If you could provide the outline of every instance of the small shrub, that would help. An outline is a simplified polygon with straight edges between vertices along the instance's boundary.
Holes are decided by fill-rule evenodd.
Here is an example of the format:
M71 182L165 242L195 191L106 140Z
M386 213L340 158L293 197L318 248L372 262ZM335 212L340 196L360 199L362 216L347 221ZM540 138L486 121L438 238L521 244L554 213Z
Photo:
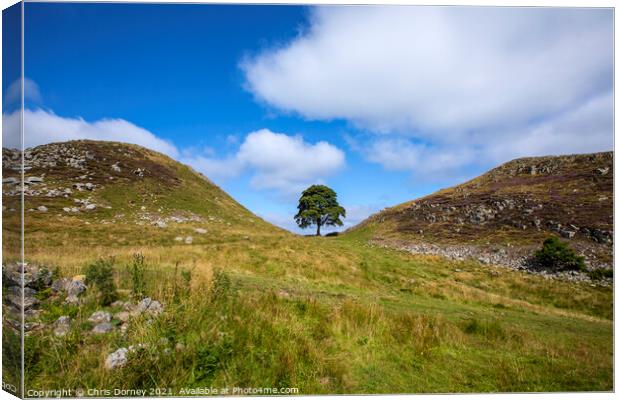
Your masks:
M215 270L212 285L212 297L214 300L218 300L226 298L230 292L232 288L232 283L230 277L224 272L219 269Z
M536 251L534 256L537 263L546 268L556 271L584 271L585 269L584 257L577 255L575 251L566 244L562 242L556 237L551 237L546 239L543 243L542 249Z
M614 270L610 269L599 268L588 272L589 277L594 280L602 280L606 278L612 279L613 277L613 271Z
M141 299L145 296L146 288L144 255L140 253L134 253L132 263L130 267L131 280L132 284L132 294L135 299Z
M222 368L228 358L234 354L232 340L225 338L211 345L199 348L196 354L196 362L194 368L194 376L196 382L204 382L211 379L218 370Z
M494 320L492 321L485 320L481 321L475 318L472 318L467 321L464 328L464 332L468 334L475 334L480 335L489 339L503 339L506 335L504 330L502 326L499 322Z
M187 270L184 270L180 272L183 279L184 283L188 288L191 283L191 271Z
M85 273L86 277L85 281L87 285L91 285L98 290L98 300L101 305L108 305L117 299L116 285L115 285L113 277L113 264L112 260L107 260L101 259L88 266Z

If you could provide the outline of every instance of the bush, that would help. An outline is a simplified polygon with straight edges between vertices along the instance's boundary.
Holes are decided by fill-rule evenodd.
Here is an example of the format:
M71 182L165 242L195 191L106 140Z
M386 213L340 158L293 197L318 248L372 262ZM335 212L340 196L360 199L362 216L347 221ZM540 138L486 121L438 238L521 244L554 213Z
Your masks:
M135 299L141 299L145 296L146 292L145 267L145 262L144 264L145 257L140 253L135 253L133 256L133 260L130 269L131 278L132 284L132 294Z
M566 244L562 242L556 237L551 237L546 239L543 243L542 249L535 252L535 259L539 265L554 271L584 271L585 269L584 257L577 255L575 251Z
M592 280L602 280L606 278L612 279L613 277L613 270L611 269L607 269L599 268L588 272L588 274Z
M107 260L101 259L88 266L85 273L86 277L85 284L94 286L99 292L99 303L102 305L108 305L117 299L116 285L115 285L113 277L113 264L112 260Z

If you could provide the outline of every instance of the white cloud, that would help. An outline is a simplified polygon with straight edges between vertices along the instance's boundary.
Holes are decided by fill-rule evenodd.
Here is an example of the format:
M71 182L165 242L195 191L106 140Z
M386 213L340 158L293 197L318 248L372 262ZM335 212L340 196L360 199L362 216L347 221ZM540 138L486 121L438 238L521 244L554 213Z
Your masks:
M313 144L305 142L301 136L291 136L264 129L249 133L239 147L237 152L225 158L216 158L214 149L204 146L200 147L196 146L178 150L176 146L149 131L123 119L105 119L89 122L81 118L66 118L44 110L33 110L25 109L24 116L25 148L48 143L84 139L125 142L137 144L163 153L190 165L213 179L225 179L239 176L244 171L248 170L252 173L251 184L256 189L275 189L279 194L290 195L296 194L310 184L319 183L343 167L345 163L345 155L340 149L324 141ZM3 147L20 148L20 113L18 111L8 114L3 114Z
M39 109L35 110L25 109L24 114L24 142L26 148L48 143L82 139L114 141L137 144L176 158L179 154L178 149L171 143L158 137L149 131L123 119L105 119L89 122L81 118L69 118L59 116L51 112ZM20 147L20 111L7 114L3 114L3 146L16 148Z
M327 7L314 9L309 29L284 47L267 50L240 64L247 78L247 86L257 98L278 109L297 113L313 120L345 119L360 127L378 132L397 132L437 141L448 141L467 137L471 131L506 129L574 106L604 89L611 88L613 68L613 12L608 9L452 7Z
M606 151L613 149L613 93L606 93L546 120L516 129L496 132L496 135L480 134L472 134L465 140L455 143L441 143L431 145L414 141L405 136L382 136L360 139L349 137L348 142L351 149L360 153L369 161L382 165L386 170L401 171L412 171L416 179L421 180L439 181L448 179L452 184L470 177L466 167L490 167L518 157L552 155Z
M472 169L487 168L516 157L611 150L613 146L613 13L608 9L453 7L370 7L321 7L313 10L308 29L284 46L266 50L243 61L241 67L246 77L246 87L261 101L277 110L296 113L306 118L322 120L342 119L371 134L349 137L349 147L388 170L411 171L416 179L455 182L470 176Z
M21 78L11 83L7 88L4 96L4 100L5 106L13 105L21 101ZM24 78L24 96L25 100L29 100L38 103L42 102L42 98L38 84L29 78Z
M613 149L614 105L613 92L608 92L587 101L572 109L541 122L530 125L523 129L506 133L503 137L510 137L510 140L502 140L502 137L480 139L486 141L484 148L488 153L488 159L492 162L498 162L516 157L527 156L557 155L575 153L586 153L602 151L608 151Z
M236 176L246 170L251 170L252 174L251 183L255 189L274 189L285 195L297 194L307 186L311 184L320 182L343 167L345 163L345 155L340 149L324 141L313 144L305 142L301 136L291 136L281 133L275 133L267 129L261 129L247 135L236 153L226 158L220 159L200 155L181 159L210 177L216 178L228 178Z

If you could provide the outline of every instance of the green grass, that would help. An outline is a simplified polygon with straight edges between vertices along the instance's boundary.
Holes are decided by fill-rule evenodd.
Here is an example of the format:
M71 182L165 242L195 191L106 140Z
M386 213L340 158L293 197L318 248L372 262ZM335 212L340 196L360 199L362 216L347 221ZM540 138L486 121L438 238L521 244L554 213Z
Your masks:
M301 393L403 393L612 390L612 345L611 290L582 284L549 281L504 269L499 277L490 275L487 268L472 262L453 263L441 258L416 256L366 245L363 237L305 238L276 234L257 241L239 240L234 236L198 246L175 246L145 251L147 294L166 303L166 312L151 324L143 320L133 321L126 338L117 333L98 339L78 330L64 339L52 338L49 333L33 334L27 340L29 366L27 370L28 388L89 387L149 388L170 387L174 392L187 387L298 387ZM139 343L147 345L125 368L110 373L101 368L106 355L117 348ZM71 310L57 301L49 304L41 318L50 321L64 314L75 315L79 327L95 309L93 301ZM127 249L116 249L116 278L122 293L130 293L128 266L132 258ZM191 270L192 281L187 287L181 285L180 270ZM68 275L80 272L80 261L64 270ZM211 263L195 263L198 256ZM175 262L180 265L174 280ZM183 351L176 350L177 343L183 344ZM221 271L214 280L213 270Z
M136 288L165 305L164 313L150 322L146 318L131 320L127 334L90 335L88 317L97 309L96 291L89 289L82 305L68 306L50 293L41 293L42 309L39 320L48 325L64 314L75 319L71 334L57 339L49 327L26 336L26 389L82 388L169 389L176 395L183 388L216 387L297 387L300 394L353 393L413 393L543 391L610 391L613 387L613 289L581 283L548 280L521 272L485 266L473 261L457 262L438 257L416 255L369 245L375 231L367 226L337 237L299 237L267 224L186 167L155 153L144 153L150 169L160 168L167 181L148 178L137 180L131 175L90 193L75 193L77 197L90 195L99 207L92 212L70 215L61 211L73 199L28 198L26 208L46 204L49 213L26 212L26 257L29 262L59 270L64 277L83 274L87 266L102 257L113 259L115 281L121 300L129 300ZM199 216L202 220L170 224L165 228L135 224L143 211L163 217L184 213ZM111 372L102 368L107 355L118 348L143 344L125 367ZM139 280L132 272L133 254L140 252L146 257ZM3 221L3 232L16 239L19 221L14 218ZM45 180L67 186L65 175L49 172ZM14 243L5 242L5 261L16 257ZM103 144L97 144L110 164L114 159ZM192 245L173 240L177 237L193 236ZM108 175L110 166L100 162L96 167ZM5 333L5 349L13 339ZM196 227L208 230L206 234L195 233ZM95 177L96 182L106 182L104 175ZM119 308L102 307L114 313ZM135 157L123 161L136 163Z

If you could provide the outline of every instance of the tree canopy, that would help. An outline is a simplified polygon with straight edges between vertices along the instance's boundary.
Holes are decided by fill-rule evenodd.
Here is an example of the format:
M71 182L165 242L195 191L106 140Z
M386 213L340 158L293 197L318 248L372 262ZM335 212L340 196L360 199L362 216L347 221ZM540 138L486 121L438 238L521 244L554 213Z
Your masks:
M324 185L313 185L302 192L298 206L298 212L294 218L297 224L303 229L313 225L317 227L317 236L320 236L320 232L321 226L342 226L343 224L341 217L346 217L346 212L344 208L338 204L336 192L330 188Z

